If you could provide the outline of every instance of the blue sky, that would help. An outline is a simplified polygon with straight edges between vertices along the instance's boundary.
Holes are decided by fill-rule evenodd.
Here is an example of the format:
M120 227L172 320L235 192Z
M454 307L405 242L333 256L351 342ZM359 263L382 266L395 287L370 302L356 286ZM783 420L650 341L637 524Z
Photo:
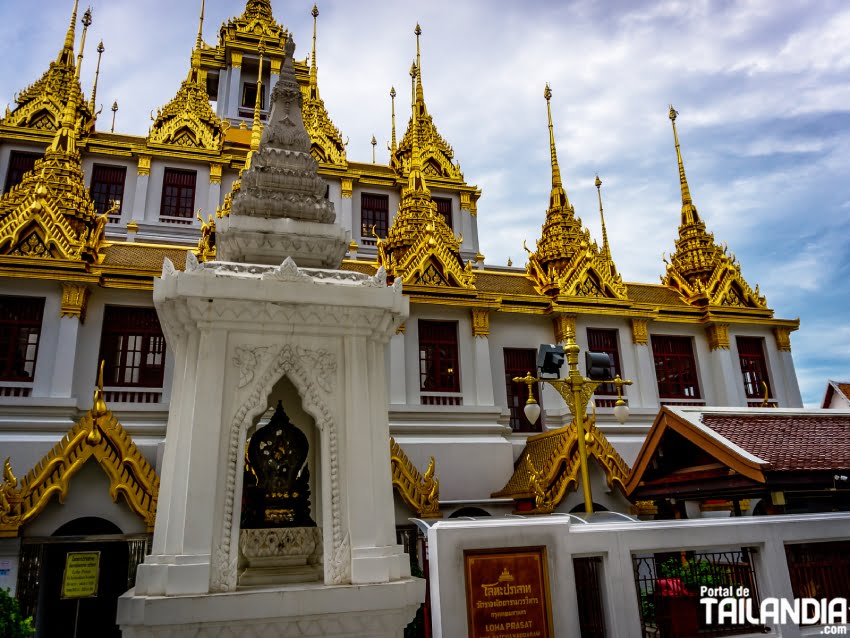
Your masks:
M349 143L349 159L370 161L372 133L379 140L379 162L390 134L390 85L396 85L399 135L408 123L409 67L415 52L414 25L422 24L423 81L428 107L441 133L453 147L468 181L484 189L479 205L479 235L488 263L523 262L522 240L533 246L545 215L550 181L544 83L551 83L556 140L566 189L575 209L596 238L601 237L594 177L599 173L613 256L626 281L657 282L664 266L661 255L672 251L681 207L668 104L681 113L677 121L691 192L707 227L738 256L747 282L759 286L779 318L801 318L801 330L792 335L794 357L805 403L813 406L822 398L827 378L850 380L850 250L850 3L755 0L746 2L689 0L521 3L491 0L442 1L324 0L320 3L318 54L320 88L331 117ZM103 126L108 126L110 103L119 100L117 131L145 134L151 112L171 99L187 71L201 0L93 0L94 23L89 31L83 81L90 91L97 41L105 41L98 102L105 104ZM38 11L22 11L20 1L0 0L0 100L11 102L13 94L37 78L58 51L70 16L71 0L38 0ZM311 1L271 0L277 20L294 34L299 59L308 55L312 32ZM214 44L220 22L243 11L244 0L207 0L204 38Z

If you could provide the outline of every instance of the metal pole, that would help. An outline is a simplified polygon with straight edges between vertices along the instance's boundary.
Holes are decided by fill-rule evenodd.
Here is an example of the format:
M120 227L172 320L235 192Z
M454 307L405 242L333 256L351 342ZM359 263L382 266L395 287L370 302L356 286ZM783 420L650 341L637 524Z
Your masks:
M79 613L80 603L80 599L78 598L77 597L76 610L74 628L74 638L77 638L78 623Z
M571 377L570 382L572 388L575 410L575 416L580 462L580 469L585 507L585 511L588 515L593 513L593 503L589 475L585 436L584 419L585 406L581 404L581 389L584 384L584 379L578 380Z

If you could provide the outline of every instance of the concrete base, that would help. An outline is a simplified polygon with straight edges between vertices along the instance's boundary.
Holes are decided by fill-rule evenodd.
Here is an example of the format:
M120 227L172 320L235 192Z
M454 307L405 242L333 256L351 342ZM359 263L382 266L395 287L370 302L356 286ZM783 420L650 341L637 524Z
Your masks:
M411 578L383 584L339 586L303 585L265 589L258 588L220 594L164 597L154 596L136 596L133 589L118 600L118 613L124 638L269 638L283 636L290 638L400 638L424 598L425 580Z

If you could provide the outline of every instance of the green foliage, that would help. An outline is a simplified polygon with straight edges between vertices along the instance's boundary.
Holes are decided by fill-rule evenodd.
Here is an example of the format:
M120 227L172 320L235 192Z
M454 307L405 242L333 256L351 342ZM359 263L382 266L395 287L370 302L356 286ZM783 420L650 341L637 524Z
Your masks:
M733 585L733 575L730 567L700 558L691 558L683 564L681 560L676 558L670 558L659 566L659 578L679 578L689 592L697 593L701 586L713 587Z
M34 635L34 629L31 617L24 619L21 614L20 608L17 600L9 594L9 590L5 589L0 589L0 638L28 638Z

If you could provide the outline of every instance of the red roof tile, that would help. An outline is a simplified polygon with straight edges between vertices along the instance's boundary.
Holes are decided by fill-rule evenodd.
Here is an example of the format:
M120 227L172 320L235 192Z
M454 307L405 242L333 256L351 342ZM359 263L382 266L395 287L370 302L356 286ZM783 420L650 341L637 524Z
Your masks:
M702 423L748 452L770 463L769 471L803 471L842 470L850 468L850 415L788 414L762 415L708 413L702 415Z

